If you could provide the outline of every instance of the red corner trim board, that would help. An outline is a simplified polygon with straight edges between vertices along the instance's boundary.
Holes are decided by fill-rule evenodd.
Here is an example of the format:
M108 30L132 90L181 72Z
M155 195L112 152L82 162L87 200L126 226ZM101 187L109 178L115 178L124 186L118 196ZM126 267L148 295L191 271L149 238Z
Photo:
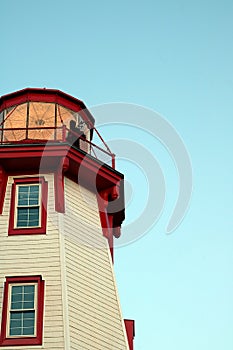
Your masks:
M0 164L0 214L2 214L4 202L5 195L6 189L7 184L8 176L5 171L3 167Z

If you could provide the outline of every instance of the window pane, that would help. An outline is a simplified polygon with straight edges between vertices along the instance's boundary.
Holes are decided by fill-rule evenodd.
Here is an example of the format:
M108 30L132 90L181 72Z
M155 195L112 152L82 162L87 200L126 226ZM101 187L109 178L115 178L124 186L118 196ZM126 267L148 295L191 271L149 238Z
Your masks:
M24 296L23 309L33 309L34 307L34 291L35 287L34 285L30 285L28 286L24 286Z
M24 206L22 205L27 206L28 204L28 199L29 187L27 186L20 186L18 192L18 205L20 206Z
M23 317L23 335L33 335L34 333L35 316L35 312L24 312Z
M27 227L28 225L29 209L30 208L18 208L17 223L17 227Z
M11 297L12 302L18 302L22 301L22 294L15 294L13 295L12 293L12 299Z
M34 333L35 316L35 312L24 312L23 317L23 335L33 335Z
M18 309L18 310L22 309L23 305L23 286L12 286L11 299L11 309Z
M24 293L26 294L30 293L28 294L34 293L35 289L35 285L30 285L26 286L25 284L24 289Z
M20 186L19 184L19 193L25 194L24 193L28 194L29 190L29 186Z
M28 186L19 186L18 193L18 206L25 206L38 205L39 203L39 185L32 185Z
M23 335L34 335L34 327L26 327L24 328L23 329Z
M39 192L39 185L31 185L30 188L30 193L33 194L38 194Z
M18 208L17 223L17 227L28 227L39 226L39 207L30 207L28 208Z
M35 311L26 311L22 314L24 314L23 319L26 320L34 320L35 318Z
M11 320L14 321L20 321L22 318L22 313L20 312L11 312Z
M22 301L20 302L12 302L11 305L11 309L14 310L19 310L23 309L23 302Z
M10 334L11 336L22 335L34 335L35 323L35 311L25 311L23 312L11 312L10 319Z
M33 208L29 208L29 216L31 217L39 215L38 214L38 209L40 208L36 207L31 207Z
M27 286L12 286L11 305L11 309L14 310L33 309L34 309L34 303L35 287L34 285L31 285Z
M34 319L24 319L23 322L23 327L25 328L30 327L34 327Z
M10 335L12 336L17 335L21 335L22 326L22 322L23 318L22 317L23 313L21 312L11 312L10 317Z
M29 199L29 204L30 206L34 205L38 205L38 197L33 198L32 195Z
M17 320L15 320L11 318L10 323L10 335L21 335L22 325L22 316L20 312L18 315L20 318ZM13 316L13 315L14 314L10 315Z
M38 205L39 203L39 185L32 185L34 186L30 186L29 204L30 205Z
M29 225L27 226L38 226L39 224L39 207L35 207L37 208L30 208L29 211Z
M12 295L18 294L22 294L23 290L23 286L12 286Z
M34 301L26 302L25 300L23 303L23 309L33 309L34 307Z

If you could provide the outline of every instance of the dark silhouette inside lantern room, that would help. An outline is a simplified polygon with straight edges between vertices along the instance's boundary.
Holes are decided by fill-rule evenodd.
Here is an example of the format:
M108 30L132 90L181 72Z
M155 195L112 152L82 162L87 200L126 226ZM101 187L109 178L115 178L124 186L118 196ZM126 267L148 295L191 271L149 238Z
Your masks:
M86 136L85 135L81 129L82 128L76 127L76 121L72 120L70 122L70 129L67 136L67 140L69 143L70 144L76 147L80 148L80 140L81 138L84 142L86 140Z

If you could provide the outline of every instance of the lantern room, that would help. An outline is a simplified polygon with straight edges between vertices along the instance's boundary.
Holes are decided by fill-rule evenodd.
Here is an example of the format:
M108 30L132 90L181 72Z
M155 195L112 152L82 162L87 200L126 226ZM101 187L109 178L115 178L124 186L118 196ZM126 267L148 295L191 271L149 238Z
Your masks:
M0 97L0 144L33 143L38 143L67 142L83 151L92 155L96 158L114 165L114 156L95 128L94 124L95 120L83 102L59 90L49 89L28 88ZM91 143L94 130L100 138L103 148Z

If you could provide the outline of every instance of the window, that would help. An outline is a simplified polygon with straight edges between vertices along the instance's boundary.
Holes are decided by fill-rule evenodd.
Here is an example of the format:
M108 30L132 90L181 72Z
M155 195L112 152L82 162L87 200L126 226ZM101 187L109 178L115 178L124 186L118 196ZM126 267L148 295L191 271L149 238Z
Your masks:
M40 276L27 276L25 277L7 277L5 282L1 331L0 346L13 345L42 345L43 314L44 294L44 282Z
M12 187L11 205L9 227L9 235L18 234L27 234L46 233L47 199L47 183L42 176L37 178L29 178L15 179L14 183Z
M28 185L20 184L15 188L17 189L16 200L16 218L15 227L18 228L25 227L23 228L30 227L40 227L41 222L40 213L40 204L39 200L41 197L41 184Z
M9 317L8 332L8 336L34 336L35 334L36 302L35 298L36 292L36 284L18 284L14 285L10 285L9 298L10 302L9 309Z

